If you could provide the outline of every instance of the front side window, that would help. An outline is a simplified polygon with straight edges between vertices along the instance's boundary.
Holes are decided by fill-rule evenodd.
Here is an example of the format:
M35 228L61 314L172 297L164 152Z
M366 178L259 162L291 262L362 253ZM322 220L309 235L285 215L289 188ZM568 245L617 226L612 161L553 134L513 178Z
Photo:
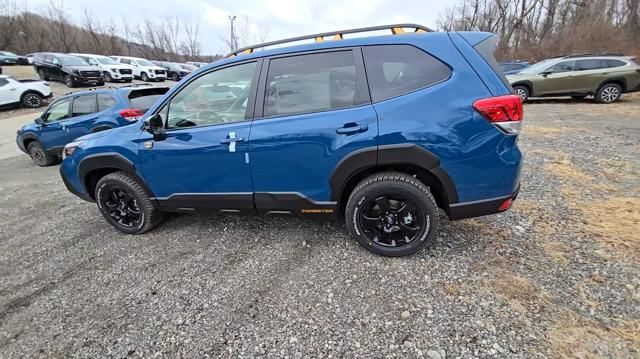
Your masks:
M167 128L177 128L220 124L233 122L244 121L251 85L256 67L256 63L252 62L221 69L208 73L193 80L170 100L168 105Z
M553 73L560 73L569 72L573 71L574 67L575 61L563 61L552 66L546 70L546 72Z
M90 114L96 112L96 95L92 94L93 95L85 95L76 97L73 102L72 109L72 117L79 116Z
M70 100L64 100L54 104L45 115L44 119L49 123L63 120L69 118L69 108Z
M354 106L356 86L356 68L353 51L345 51L295 56L271 60L268 71L264 110L264 116L287 115L331 110Z
M383 45L379 46L367 46L363 48L365 63L369 85L373 101L380 101L412 92L446 80L451 76L451 69L439 60L423 51L409 45Z
M2 87L8 84L9 82L8 80L4 78L0 78L0 87Z

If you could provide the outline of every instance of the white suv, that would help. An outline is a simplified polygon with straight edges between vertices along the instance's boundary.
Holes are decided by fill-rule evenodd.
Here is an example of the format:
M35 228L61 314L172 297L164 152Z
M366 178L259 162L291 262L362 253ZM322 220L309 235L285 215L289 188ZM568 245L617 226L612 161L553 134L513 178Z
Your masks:
M39 80L16 80L10 76L0 75L0 106L11 105L21 105L27 108L36 108L42 106L45 99L52 97L52 92L47 82Z
M151 62L147 60L142 58L121 56L110 56L114 59L120 63L130 65L133 67L133 71L134 77L139 78L145 82L152 81L165 81L167 77L167 73L165 69L156 65Z
M92 65L99 67L105 81L110 82L118 81L131 82L133 79L133 66L122 64L113 59L112 58L100 55L88 54L73 53L70 55L74 55L80 57Z

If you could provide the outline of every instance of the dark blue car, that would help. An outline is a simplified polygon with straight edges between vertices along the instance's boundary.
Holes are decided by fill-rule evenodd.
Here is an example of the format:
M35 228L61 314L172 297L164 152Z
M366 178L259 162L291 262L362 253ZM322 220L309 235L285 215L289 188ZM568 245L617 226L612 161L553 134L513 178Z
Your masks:
M501 62L500 61L499 66L502 71L504 75L509 75L518 73L531 65L527 62L521 61L511 61L509 62Z
M107 130L136 122L155 101L168 91L169 87L124 87L116 89L109 88L75 92L58 98L32 123L26 124L18 131L16 140L19 148L24 152L30 155L33 161L40 166L47 166L58 162L61 156L63 147L78 137L91 133Z
M417 252L435 237L440 221L439 208L452 220L492 214L507 210L518 195L522 157L517 145L524 107L500 71L493 55L497 39L493 34L477 32L435 32L418 25L405 24L317 34L244 48L221 60L202 67L185 78L152 106L141 120L132 125L81 137L66 146L60 175L69 190L84 200L95 201L105 220L122 233L141 234L160 224L164 212L212 211L269 215L290 214L310 218L339 218L345 221L350 234L364 247L380 255L401 256ZM343 35L387 29L395 35L347 38ZM284 43L316 39L310 44L273 48Z

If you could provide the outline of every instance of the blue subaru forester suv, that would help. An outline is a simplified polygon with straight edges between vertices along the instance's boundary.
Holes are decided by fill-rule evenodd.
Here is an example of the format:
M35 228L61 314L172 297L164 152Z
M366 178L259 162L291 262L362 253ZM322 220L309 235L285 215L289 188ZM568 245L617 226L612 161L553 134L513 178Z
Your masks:
M34 121L23 126L17 131L16 142L20 150L30 155L34 163L40 166L47 166L58 162L64 146L76 138L90 133L108 130L117 127L131 124L143 116L145 111L154 104L156 100L168 91L169 87L137 87L133 85L116 88L105 88L81 91L59 97Z
M476 32L433 32L419 25L405 24L325 33L266 43L240 50L189 75L160 99L137 124L84 136L65 147L61 175L69 190L85 200L95 201L105 220L123 233L136 234L147 232L161 222L164 212L194 212L208 210L266 215L279 214L344 219L351 235L366 248L380 255L399 256L416 253L434 237L440 221L439 207L453 220L496 213L509 209L519 190L521 155L517 144L523 113L522 103L501 73L493 56L497 38L492 34ZM389 29L393 35L348 38L344 35ZM315 39L314 43L273 49L273 45Z

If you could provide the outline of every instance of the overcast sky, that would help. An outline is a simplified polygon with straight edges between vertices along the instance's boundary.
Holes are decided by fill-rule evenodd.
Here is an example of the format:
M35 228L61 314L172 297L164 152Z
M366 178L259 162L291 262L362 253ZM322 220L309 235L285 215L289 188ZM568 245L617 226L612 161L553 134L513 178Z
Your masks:
M208 0L101 0L97 1L77 0L63 0L64 6L70 16L69 19L79 24L82 18L83 9L87 7L100 20L108 21L111 16L119 24L125 16L133 25L146 17L160 19L170 16L177 16L186 21L200 21L200 38L204 54L225 53L225 48L219 35L229 27L228 15L246 16L253 25L262 24L270 29L267 40L273 40L312 33L355 27L369 26L393 23L408 22L434 27L439 14L447 7L453 4L457 0L423 0L419 1L367 0L340 0L336 1L304 0ZM24 0L30 11L38 12L48 4L49 0Z

